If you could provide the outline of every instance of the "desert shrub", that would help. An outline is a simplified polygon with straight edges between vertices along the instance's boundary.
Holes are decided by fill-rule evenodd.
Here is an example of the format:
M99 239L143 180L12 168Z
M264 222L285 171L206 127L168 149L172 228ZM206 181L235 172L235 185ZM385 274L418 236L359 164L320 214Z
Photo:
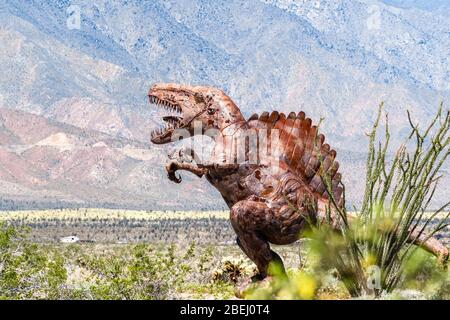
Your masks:
M197 266L199 274L202 275L206 272L209 265L212 260L213 256L213 248L212 246L208 246L203 250L205 251L201 252L199 257Z
M58 254L50 254L38 249L37 245L29 243L26 239L27 229L17 229L0 221L0 299L37 299L41 298L56 299L63 297L70 297L64 284L67 278L67 274L64 265L64 259Z
M219 267L213 272L212 277L212 282L222 282L234 284L237 284L239 280L243 278L256 273L256 267L251 263L247 260L241 258L237 258L230 256L226 256L228 257L223 257L219 264Z
M387 298L395 298L404 299L403 291L409 292L416 291L418 292L417 296L428 299L450 300L450 272L442 268L436 263L436 259L427 252L423 250L415 250L409 259L405 263L402 281L399 285Z
M99 248L92 244L42 245L31 243L27 237L27 229L12 226L5 223L0 223L0 299L163 299L177 297L178 292L184 288L186 275L191 272L191 265L196 253L196 247L193 243L185 249L179 249L172 245L161 246L145 244L118 246L103 246Z
M167 249L162 251L157 249L150 245L144 244L140 244L132 247L130 257L114 255L110 256L98 256L86 255L78 259L78 264L83 268L89 272L93 282L87 289L87 295L93 299L164 299L173 294L183 281L190 268L186 262L186 256L194 249L190 246L184 255L177 255L175 246L171 245Z

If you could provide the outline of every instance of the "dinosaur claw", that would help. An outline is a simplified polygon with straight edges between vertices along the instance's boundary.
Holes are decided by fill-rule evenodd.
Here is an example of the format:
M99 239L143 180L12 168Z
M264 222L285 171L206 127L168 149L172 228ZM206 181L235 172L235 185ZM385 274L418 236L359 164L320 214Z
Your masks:
M168 174L169 181L170 180L176 183L177 183L177 184L182 182L182 179L180 175L178 177L175 175L175 171L169 171Z

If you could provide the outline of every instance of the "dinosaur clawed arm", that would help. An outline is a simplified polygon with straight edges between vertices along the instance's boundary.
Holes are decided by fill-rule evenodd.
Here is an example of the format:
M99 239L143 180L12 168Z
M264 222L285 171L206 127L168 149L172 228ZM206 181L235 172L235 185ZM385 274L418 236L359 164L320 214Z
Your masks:
M165 167L168 175L168 179L176 183L181 183L182 179L181 176L176 177L175 173L179 170L183 170L191 172L201 178L207 171L207 169L199 167L196 160L197 158L193 150L189 148L181 148L183 149L176 150L168 155L168 160Z
M198 168L196 164L188 163L181 163L176 160L170 160L166 165L166 169L168 174L168 178L172 181L176 183L180 183L182 180L181 176L176 177L175 172L179 170L183 170L191 172L201 178L206 172L206 170L202 168Z
M229 163L206 163L204 164L199 164L198 167L206 170L210 170L216 172L214 173L225 174L230 173L238 169L239 169L239 164Z
M233 161L227 161L226 155L222 152L220 153L213 153L208 161L202 163L198 163L198 166L201 168L215 172L215 173L220 175L227 174L236 170L239 169L239 164Z

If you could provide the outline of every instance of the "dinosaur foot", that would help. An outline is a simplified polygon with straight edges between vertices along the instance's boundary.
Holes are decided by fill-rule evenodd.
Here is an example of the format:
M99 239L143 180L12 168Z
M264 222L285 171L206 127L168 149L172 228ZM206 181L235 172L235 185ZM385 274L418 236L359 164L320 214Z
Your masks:
M235 296L240 299L244 299L247 294L256 289L270 286L271 280L272 282L272 277L270 276L262 277L262 276L258 274L253 276L252 277L244 278L236 284L235 291Z

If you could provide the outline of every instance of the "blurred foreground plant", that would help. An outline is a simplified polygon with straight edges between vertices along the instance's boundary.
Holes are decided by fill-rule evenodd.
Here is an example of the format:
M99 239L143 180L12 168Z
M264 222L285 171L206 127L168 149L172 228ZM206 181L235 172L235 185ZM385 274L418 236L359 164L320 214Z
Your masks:
M385 123L384 142L375 143L381 116L383 104L381 104L375 122L369 135L369 147L366 166L366 187L360 210L355 209L356 214L355 218L348 214L344 203L342 207L337 206L331 191L330 177L323 176L331 199L329 212L337 212L342 221L338 233L340 237L336 238L334 233L325 226L320 226L325 232L316 232L312 236L322 245L328 261L336 267L341 278L352 296L371 294L378 296L385 292L392 292L402 279L408 261L416 248L414 244L424 244L435 234L448 226L449 213L440 214L450 203L449 201L430 215L426 214L437 187L440 169L445 162L450 152L450 111L444 111L441 105L436 115L426 129L422 131L412 121L408 111L408 117L411 128L410 134L389 162L386 158L390 137L387 114ZM439 258L443 264L448 257L448 251L444 251ZM434 219L440 220L435 226L431 225Z

